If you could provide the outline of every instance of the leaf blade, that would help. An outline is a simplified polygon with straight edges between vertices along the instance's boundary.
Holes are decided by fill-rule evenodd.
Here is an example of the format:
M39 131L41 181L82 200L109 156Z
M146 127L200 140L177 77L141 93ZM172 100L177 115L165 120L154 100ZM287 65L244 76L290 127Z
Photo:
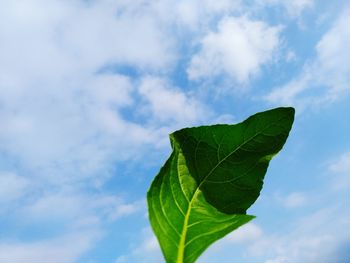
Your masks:
M241 123L233 125L219 125L188 128L177 131L170 135L173 152L153 182L147 195L151 225L160 243L164 255L167 262L188 263L194 262L207 247L218 239L254 218L253 216L246 215L246 211L255 201L258 197L263 184L263 179L271 158L281 150L287 138L294 119L294 108L278 108L272 110L256 114Z

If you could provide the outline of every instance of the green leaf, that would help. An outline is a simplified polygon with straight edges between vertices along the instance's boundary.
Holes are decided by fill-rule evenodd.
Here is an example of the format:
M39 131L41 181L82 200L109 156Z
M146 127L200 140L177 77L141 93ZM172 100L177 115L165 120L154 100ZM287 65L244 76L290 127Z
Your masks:
M277 108L271 110L255 114L241 123L233 125L218 125L187 128L174 132L170 136L173 152L152 183L147 195L150 223L157 237L164 255L166 262L187 263L194 262L209 245L234 230L252 220L254 216L246 215L246 210L257 200L263 185L263 180L270 161L282 148L287 138L294 119L294 108Z

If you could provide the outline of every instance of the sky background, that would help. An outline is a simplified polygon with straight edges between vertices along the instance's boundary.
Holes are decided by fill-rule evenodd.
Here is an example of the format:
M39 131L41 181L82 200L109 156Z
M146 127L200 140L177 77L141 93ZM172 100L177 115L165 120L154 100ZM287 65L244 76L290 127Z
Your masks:
M0 0L0 263L134 263L161 263L163 259L148 222L145 196L151 182L170 152L168 133L180 128L207 124L240 122L253 113L279 106L295 106L297 114L294 125L284 149L271 162L260 198L247 212L258 216L255 220L211 246L199 259L200 263L226 262L249 263L343 263L350 262L350 39L350 5L348 1L294 0L290 1L272 0L231 1L227 0L99 0Z

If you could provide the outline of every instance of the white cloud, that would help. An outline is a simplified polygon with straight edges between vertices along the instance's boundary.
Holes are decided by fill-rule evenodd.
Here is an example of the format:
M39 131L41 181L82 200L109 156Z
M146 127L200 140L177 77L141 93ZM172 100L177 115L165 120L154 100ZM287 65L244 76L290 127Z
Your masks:
M59 76L63 73L76 72L83 69L91 72L107 63L125 63L140 67L160 68L168 64L173 58L171 38L166 38L151 12L142 13L142 4L135 8L125 5L121 2L102 1L86 3L79 1L68 4L57 0L45 1L35 0L30 2L15 3L11 2L5 3L0 12L3 21L0 33L2 40L0 46L3 52L2 64L7 65L5 73L11 73L10 70L23 74L24 76L51 77ZM12 58L14 53L24 63L19 63Z
M332 172L341 173L350 173L350 153L348 152L343 154L336 160L336 161L329 166L329 168Z
M217 0L182 0L178 1L173 1L170 4L174 6L175 20L179 23L184 25L195 32L200 28L208 24L211 19L216 15L220 14L220 16L230 13L230 12L239 10L241 7L241 1Z
M30 185L29 181L25 178L14 173L8 172L4 172L0 171L0 204L4 205L4 203L10 202L18 199L25 195L28 189L26 188Z
M46 180L51 182L74 181L89 177L100 171L110 160L113 146L122 141L126 144L131 141L136 131L138 136L147 137L146 129L124 120L118 113L118 109L132 103L129 93L131 89L127 79L119 76L99 76L92 78L88 78L76 86L71 84L57 83L50 87L36 87L32 86L27 90L23 92L23 96L12 98L5 96L0 99L5 107L0 110L0 114L5 128L0 131L0 147L5 151L21 161L22 165L35 172L36 176L44 176ZM116 159L124 157L115 155ZM129 129L129 133L125 133L125 129ZM128 138L121 138L126 134ZM109 120L113 117L113 122Z
M332 27L321 39L316 46L316 50L317 54L315 59L308 62L304 65L303 70L299 76L282 86L274 90L266 96L267 100L273 103L284 104L291 104L297 106L300 111L310 106L314 106L318 107L328 103L332 103L345 95L349 92L350 72L350 67L348 62L350 59L350 53L348 47L350 44L350 30L348 26L350 22L350 11L346 10L341 14Z
M227 236L226 235L225 240L228 242L240 243L251 242L258 239L259 238L263 235L263 232L261 228L257 225L253 223L249 223L244 225L238 229Z
M139 244L132 248L132 251L128 254L122 255L118 257L115 261L115 263L125 263L132 262L149 263L162 262L164 261L158 242L151 229L147 228L141 232L141 240Z
M145 103L143 110L157 120L161 122L174 122L183 126L191 124L202 119L209 119L210 115L210 111L205 109L201 103L194 98L192 98L179 89L169 87L169 84L163 79L152 77L147 77L142 80L138 90Z
M14 212L19 219L25 217L27 224L49 220L52 222L72 222L71 226L78 227L82 224L92 227L98 227L101 223L114 221L120 218L141 212L146 205L141 201L127 202L123 199L117 196L102 194L88 194L75 189L71 190L62 190L58 192L51 191L47 193L36 195L29 195L26 202Z
M291 263L300 262L317 263L315 262L329 263L333 262L332 260L333 252L345 241L349 238L349 235L342 230L349 227L349 222L340 218L349 218L349 213L343 209L348 206L345 204L339 207L335 207L323 208L313 213L306 215L294 223L291 231L286 230L279 234L269 234L265 232L262 236L251 243L248 249L249 253L249 257L263 259L265 263Z
M288 15L294 18L300 16L304 10L311 8L314 6L314 0L293 0L289 1L271 0L257 0L256 2L257 4L265 6L265 5L270 6L282 6L286 11Z
M174 44L177 40L170 27L179 22L175 17L166 23L162 23L164 14L168 14L174 5L157 6L158 1L153 3L145 1L76 1L72 2L32 0L2 3L0 11L0 50L1 54L0 67L0 157L10 159L9 165L16 173L0 173L1 214L24 228L49 222L53 229L58 225L60 234L82 229L103 229L104 225L123 217L138 213L145 205L143 201L129 201L118 196L104 194L100 191L107 178L120 175L114 173L120 162L127 159L136 160L148 148L157 149L164 146L163 141L168 139L167 134L175 127L194 124L203 118L204 107L194 97L167 83L164 72L175 65L177 52ZM90 248L96 240L90 239L81 243L79 238L54 238L46 242L34 235L32 244L18 242L10 244L0 240L0 262L42 262L47 258L55 257L51 262L75 262L82 253ZM77 244L70 249L66 246L71 243ZM150 74L163 77L147 78ZM16 167L11 167L11 163L16 163ZM129 68L133 71L128 77ZM140 118L141 109L145 110Z
M292 62L297 60L298 59L296 54L292 50L288 50L290 51L287 51L286 56L286 62Z
M23 209L23 213L27 215L27 218L31 218L33 217L43 219L59 220L70 218L75 218L81 214L87 207L82 207L83 200L80 196L76 196L64 194L51 194L49 195L45 195L36 200Z
M134 214L140 211L143 211L146 206L145 202L143 200L137 201L130 203L125 203L124 201L120 201L120 200L114 204L115 205L111 207L114 208L109 212L108 216L109 220L114 220L118 219L122 217L128 216L132 214Z
M350 152L347 152L341 155L329 165L329 169L332 173L332 178L333 188L336 190L345 190L349 188L350 186Z
M276 246L279 251L277 256L274 256L264 262L268 263L283 263L306 262L313 263L320 262L331 263L328 261L319 261L324 259L333 248L335 241L331 236L324 236L310 237L305 237L299 238L295 241L287 240L289 241L274 240L274 242L268 245ZM289 247L286 242L290 242ZM265 249L269 249L266 246ZM283 242L282 244L278 242Z
M0 240L0 262L13 263L20 263L25 262L30 263L45 262L49 261L53 263L71 263L76 262L79 257L85 252L90 249L99 237L99 233L95 232L75 233L50 240L40 241L41 242L26 243L8 242Z
M0 131L0 146L2 150L15 159L37 176L41 175L49 182L76 181L99 173L102 178L110 163L116 160L126 158L133 152L131 145L146 144L157 140L159 126L149 128L125 119L119 112L121 107L134 107L132 95L133 87L129 78L116 74L95 75L105 64L126 65L154 70L160 70L173 60L172 38L167 38L151 12L142 12L142 5L127 5L121 1L115 4L108 1L91 2L77 1L73 3L58 1L46 1L34 0L29 2L3 3L0 13L2 20L0 27L1 49L0 74L0 116L3 125ZM115 152L116 145L126 150Z
M133 104L133 99L131 93L133 90L133 86L130 79L126 76L114 74L115 75L98 75L93 78L86 81L84 87L87 91L89 101L93 104L97 104L97 108L110 107L119 107L117 108L128 106Z
M55 87L32 87L22 92L23 96L13 98L6 96L0 98L5 107L0 110L0 115L5 128L0 131L0 147L21 161L22 165L34 172L35 176L51 183L74 182L84 179L94 178L97 173L100 180L110 175L105 174L110 163L128 158L142 153L142 149L151 144L156 146L162 141L167 140L167 134L174 129L187 125L192 125L200 120L209 118L210 112L206 110L200 102L178 89L172 88L166 81L155 78L145 78L138 87L127 77L120 75L103 74L84 78L73 83L55 83ZM128 120L119 112L123 109L127 109L136 116L143 109L142 115L146 120L146 124ZM135 99L134 92L138 92L139 101ZM1 91L6 92L6 88Z
M251 78L259 72L261 66L271 61L275 53L279 46L279 37L280 27L270 26L264 22L251 20L246 17L227 17L220 21L217 31L208 33L201 41L200 51L192 57L188 70L188 74L191 79L197 79L220 76L223 73L241 83L245 83Z
M161 81L154 84L163 86L146 86L146 79L139 90L140 100L136 100L136 80L113 72L119 66L130 66L139 70L141 78L151 72L157 72L170 67L177 52L172 48L176 37L168 32L170 25L161 26L162 16L172 5L165 6L154 3L149 5L142 1L120 1L113 3L109 1L90 2L78 1L70 4L60 1L47 1L33 0L30 4L26 2L4 4L0 11L3 22L0 26L1 49L0 74L0 117L4 127L0 131L0 146L2 150L17 160L32 173L51 183L73 182L92 178L97 174L100 181L107 176L108 166L117 161L133 158L149 145L162 146L160 137L167 139L167 133L175 127L193 124L202 116L202 105L191 96ZM147 108L149 115L141 115L146 121L131 120L140 110ZM110 65L111 72L98 74L104 67ZM122 112L126 107L131 116L125 116ZM163 99L172 98L168 103L159 100L161 94ZM209 9L215 9L212 2L207 0ZM223 1L220 11L227 5ZM170 127L169 122L177 123Z
M308 199L305 193L295 192L294 192L284 197L279 196L278 199L282 204L284 206L287 208L298 208L303 206L307 204L307 199Z

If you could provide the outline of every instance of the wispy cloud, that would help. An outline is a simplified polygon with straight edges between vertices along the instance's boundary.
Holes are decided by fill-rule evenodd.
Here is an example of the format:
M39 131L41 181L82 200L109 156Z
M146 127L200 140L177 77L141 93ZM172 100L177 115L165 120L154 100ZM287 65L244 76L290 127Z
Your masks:
M256 0L256 4L263 6L282 6L285 10L287 14L293 18L297 18L301 15L304 10L312 8L314 5L314 0L294 0L290 1L272 0Z
M131 252L127 254L119 256L115 261L115 263L124 263L133 262L148 263L161 262L163 261L161 251L158 242L151 229L147 228L142 231L140 243L132 248Z
M0 186L1 184L0 193L0 203L2 206L5 204L19 199L27 193L28 187L30 184L29 180L27 178L19 176L17 174L9 172L0 171Z
M248 223L230 234L225 238L227 242L238 243L249 243L260 238L263 234L261 227L260 227L254 223Z
M258 73L262 65L271 61L275 53L279 46L279 34L282 28L271 26L261 21L251 20L246 17L228 17L219 22L217 31L211 32L204 36L200 43L200 51L193 56L188 71L189 77L193 79L210 78L225 75L235 80L239 83L244 83Z
M350 59L350 53L348 47L350 44L350 31L348 26L349 22L349 10L345 10L340 16L328 32L326 32L316 46L316 56L313 60L306 62L300 75L284 85L275 89L266 96L266 100L272 103L281 103L295 105L299 108L299 112L308 107L317 107L334 102L349 93L350 71L349 63L347 63Z
M204 106L192 96L168 83L164 73L173 66L178 54L174 44L178 38L168 30L178 22L175 18L162 26L163 15L170 6L157 4L145 5L143 1L128 2L120 1L113 3L109 1L78 1L71 3L52 0L47 2L35 1L16 3L8 2L3 4L1 9L0 38L1 59L0 64L0 153L3 163L8 159L8 165L0 172L0 214L25 228L48 222L61 233L48 230L49 241L33 236L31 243L19 241L9 243L2 236L0 242L0 262L40 262L52 257L57 262L75 262L80 255L95 245L95 236L81 234L81 229L92 229L100 232L106 224L139 212L144 203L135 199L107 193L101 193L101 189L108 178L116 175L111 172L121 161L141 157L146 147L163 147L161 141L167 140L167 134L176 127L193 124L203 118ZM131 68L136 76L122 70L119 73L119 67ZM70 232L77 232L76 236L71 237ZM72 243L76 244L70 248L66 245ZM153 74L161 76L148 77Z
M333 186L335 190L345 190L349 188L350 186L350 152L347 152L342 154L333 160L331 164L329 164L329 169L332 173L332 180Z
M75 233L52 239L29 243L21 242L8 242L0 241L0 261L10 263L19 263L24 262L33 263L49 261L53 263L73 263L85 252L90 249L95 242L99 239L99 233L95 232L87 232L83 233Z
M305 193L297 192L293 192L289 194L284 196L283 196L279 194L276 197L277 201L285 207L288 208L299 208L306 205L310 202L310 200Z
M160 78L147 76L143 79L138 89L139 94L141 95L144 102L143 113L152 118L156 121L164 123L172 123L183 126L200 120L209 119L211 115L210 109L208 109L196 99L186 94L178 88L171 87L167 81Z

